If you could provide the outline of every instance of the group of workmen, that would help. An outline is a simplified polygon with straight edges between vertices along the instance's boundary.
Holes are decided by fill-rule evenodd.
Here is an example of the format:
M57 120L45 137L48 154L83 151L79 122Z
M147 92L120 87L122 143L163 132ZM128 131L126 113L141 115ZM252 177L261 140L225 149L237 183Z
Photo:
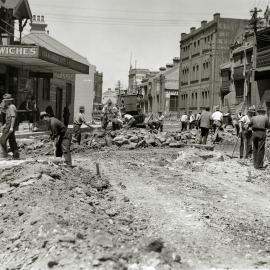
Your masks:
M239 113L233 120L233 125L236 129L237 135L240 139L240 158L251 158L253 152L253 161L255 169L265 169L263 164L265 152L266 134L267 129L270 128L269 120L266 114L265 107L259 106L256 111L254 106L248 109L245 115ZM53 142L55 157L64 157L66 165L72 166L70 148L72 140L80 145L81 139L81 126L84 124L89 126L85 118L85 108L81 106L78 113L75 118L73 124L73 131L68 129L66 125L53 116L45 112L40 112L40 119L46 122L51 133L51 138ZM200 129L200 144L206 144L210 130L213 129L214 134L213 139L213 143L218 142L219 138L219 132L223 125L223 114L217 106L214 113L210 112L210 108L206 107L203 111L195 116L192 113L189 117L185 112L181 117L181 130L185 131L187 127ZM5 94L0 105L1 116L3 124L0 142L3 158L8 158L8 153L7 142L9 142L10 149L13 154L13 159L19 159L19 153L15 135L15 127L17 115L16 107L13 103L14 99L10 94ZM128 129L136 125L136 121L134 117L121 110L109 100L103 109L101 119L103 128L106 129L110 121L112 125L112 130L118 130L124 127ZM164 117L163 113L159 110L157 120L151 115L147 121L148 127L152 130L158 130L163 131Z
M266 110L263 106L259 106L256 111L254 106L249 107L246 114L238 113L233 119L232 123L236 131L237 137L240 138L240 159L247 159L251 158L253 152L253 164L255 169L264 169L264 163L265 147L267 131L270 127L269 120L266 114ZM209 107L206 107L201 113L196 116L197 122L197 128L200 128L200 144L206 144L210 129L213 128L214 135L213 138L213 143L218 142L219 138L219 132L223 125L223 113L221 112L219 107L216 107L215 112L211 113ZM182 117L181 120L186 119L186 117Z

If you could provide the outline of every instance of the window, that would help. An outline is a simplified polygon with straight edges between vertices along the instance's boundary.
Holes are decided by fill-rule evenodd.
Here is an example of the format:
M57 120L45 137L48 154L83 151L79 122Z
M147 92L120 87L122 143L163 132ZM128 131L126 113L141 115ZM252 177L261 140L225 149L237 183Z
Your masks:
M197 65L197 71L199 71L199 65Z
M198 48L200 45L200 40L198 40Z
M66 103L67 105L71 105L72 101L72 85L71 83L67 83L66 86Z
M50 100L50 79L48 78L43 78L43 83L42 96L43 100Z
M207 64L203 63L203 69L205 69L206 65Z
M196 42L194 42L194 48L196 48Z
M177 111L178 107L178 96L176 95L171 95L170 98L170 111Z

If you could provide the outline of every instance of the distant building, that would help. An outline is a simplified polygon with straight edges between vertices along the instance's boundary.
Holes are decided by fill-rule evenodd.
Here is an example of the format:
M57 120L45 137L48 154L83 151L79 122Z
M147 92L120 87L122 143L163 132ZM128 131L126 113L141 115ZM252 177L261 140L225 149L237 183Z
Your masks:
M104 92L103 93L102 100L102 104L106 104L107 103L109 99L114 103L112 104L116 104L117 102L117 95L118 93L114 90L113 90L110 88L108 88L108 90Z
M137 93L138 91L138 87L141 83L144 78L148 75L154 74L156 72L153 72L148 69L146 69L130 68L129 73L129 79L128 92L131 93Z
M102 103L102 99L103 81L103 73L96 71L94 75L94 105L93 103L94 109L95 109L99 107Z
M180 66L179 101L179 111L190 111L197 112L206 106L212 107L220 104L220 88L221 84L220 77L220 65L230 59L230 46L239 32L243 31L249 20L225 18L220 17L220 13L215 13L212 22L202 21L201 23L201 27L197 29L194 27L190 28L190 34L182 33L181 35L180 48Z
M167 64L166 67L160 67L159 72L148 74L142 81L140 87L143 98L144 109L145 113L162 111L165 112L177 112L178 108L178 100L179 78L179 65L180 59L176 57L173 60L173 64Z

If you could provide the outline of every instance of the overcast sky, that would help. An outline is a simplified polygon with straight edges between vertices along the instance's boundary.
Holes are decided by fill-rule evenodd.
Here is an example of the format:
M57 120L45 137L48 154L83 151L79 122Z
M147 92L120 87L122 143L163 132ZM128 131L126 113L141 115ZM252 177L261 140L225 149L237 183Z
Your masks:
M127 84L131 53L133 68L137 59L137 68L147 68L154 70L171 62L173 57L179 56L179 47L180 33L189 31L192 26L198 27L202 20L211 20L214 13L219 12L222 17L241 18L250 18L250 10L255 6L265 9L270 0L132 0L45 0L29 0L33 14L45 15L45 19L49 26L50 35L84 56L104 74L104 90L115 87L119 79L125 87Z

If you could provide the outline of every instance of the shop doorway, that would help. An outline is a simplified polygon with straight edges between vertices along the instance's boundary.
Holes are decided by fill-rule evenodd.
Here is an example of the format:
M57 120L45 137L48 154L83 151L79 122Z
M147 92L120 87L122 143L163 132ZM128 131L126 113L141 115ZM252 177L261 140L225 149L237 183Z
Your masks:
M57 88L56 91L56 116L60 121L62 118L62 107L63 103L62 105L63 101L63 89L59 88Z

